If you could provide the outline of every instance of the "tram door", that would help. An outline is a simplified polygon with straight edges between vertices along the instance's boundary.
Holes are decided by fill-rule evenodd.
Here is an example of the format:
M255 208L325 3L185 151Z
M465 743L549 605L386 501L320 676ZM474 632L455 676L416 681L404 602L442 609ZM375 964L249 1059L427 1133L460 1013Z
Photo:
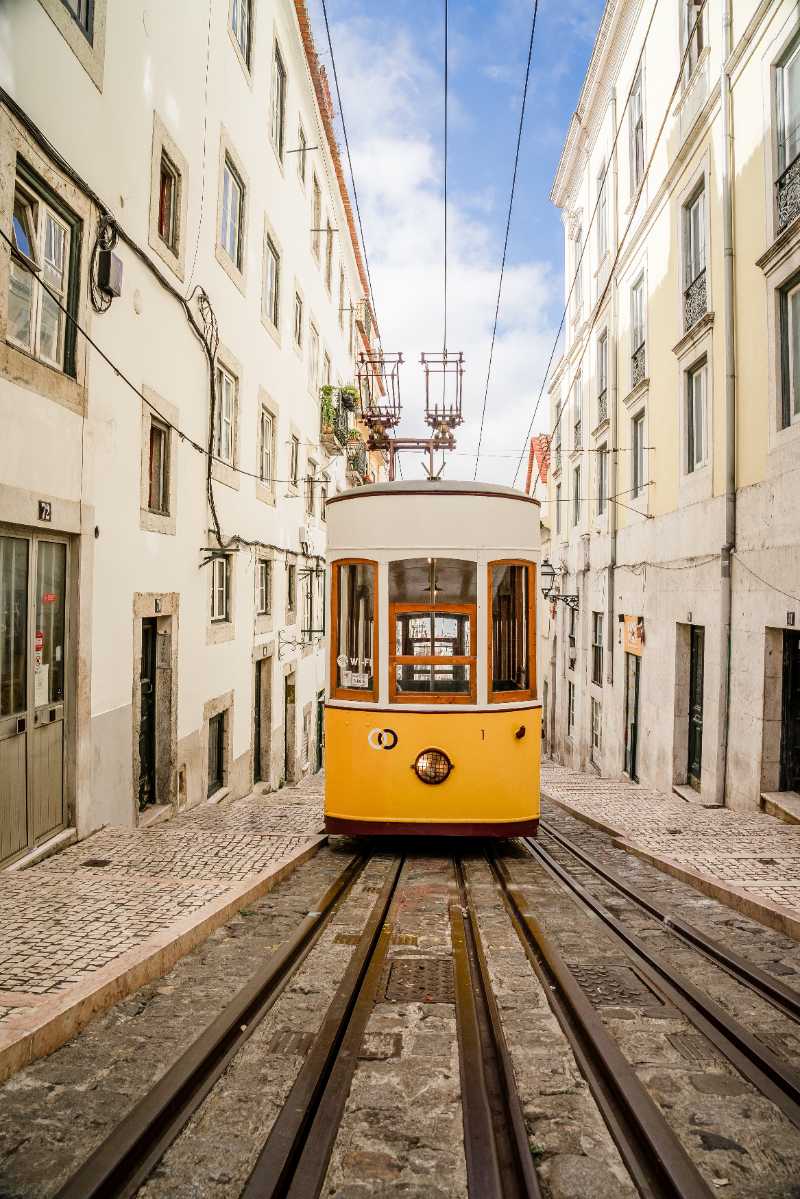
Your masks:
M800 791L800 633L787 631L784 635L783 689L782 733L781 746L781 790Z
M43 841L64 825L64 716L66 680L67 584L67 542L35 536L0 535L0 863Z
M691 626L690 635L689 719L687 776L689 784L695 789L700 790L702 753L703 721L704 638L704 628L699 626Z
M638 735L640 678L641 658L637 655L626 652L625 713L625 769L632 781L638 781Z

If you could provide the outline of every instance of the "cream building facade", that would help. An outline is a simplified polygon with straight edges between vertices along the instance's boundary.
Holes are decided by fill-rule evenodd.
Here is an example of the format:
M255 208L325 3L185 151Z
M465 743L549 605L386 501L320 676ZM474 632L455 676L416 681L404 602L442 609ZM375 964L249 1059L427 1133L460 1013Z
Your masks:
M558 600L542 605L540 671L546 704L545 741L558 760L609 775L627 774L702 803L756 810L764 794L800 792L800 377L797 373L800 350L800 16L789 0L607 1L576 112L561 157L551 197L563 213L568 307L564 353L550 383L549 542L542 547L557 572L554 592L577 597L577 608Z
M381 460L367 454L337 389L354 381L357 354L374 337L365 276L333 129L330 96L314 50L304 0L233 0L205 5L110 3L106 0L31 0L0 12L0 231L0 638L0 863L8 864L108 823L136 825L198 802L277 786L319 766L323 685L325 494L381 474Z

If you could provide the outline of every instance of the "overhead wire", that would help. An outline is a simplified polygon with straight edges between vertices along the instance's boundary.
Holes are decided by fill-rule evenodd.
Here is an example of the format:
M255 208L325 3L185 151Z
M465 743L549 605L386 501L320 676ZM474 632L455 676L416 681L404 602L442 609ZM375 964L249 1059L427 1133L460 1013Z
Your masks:
M516 144L511 186L510 192L496 303L481 416L473 479L477 478L488 398L504 277L518 169L531 66L539 0L534 0L532 20Z

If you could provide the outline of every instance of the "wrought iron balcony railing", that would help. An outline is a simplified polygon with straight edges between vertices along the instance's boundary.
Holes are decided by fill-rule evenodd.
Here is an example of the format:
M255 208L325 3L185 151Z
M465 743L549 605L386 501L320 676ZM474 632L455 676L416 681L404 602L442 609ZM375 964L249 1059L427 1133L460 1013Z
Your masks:
M347 442L346 455L347 472L362 482L367 480L369 473L369 467L366 444L361 440L352 439Z
M646 375L646 365L645 346L644 342L632 353L631 368L631 381L632 387L635 387L645 379Z
M342 453L346 444L349 430L349 413L340 405L336 405L332 411L322 412L320 435L322 445L331 456Z
M574 449L579 451L582 447L582 423L580 419L574 423Z
M707 299L706 272L704 268L688 286L684 293L684 328L687 333L708 311Z
M796 216L800 215L800 155L780 174L776 183L778 218L778 230L783 230Z
M608 419L607 393L607 389L603 389L598 396L598 425Z

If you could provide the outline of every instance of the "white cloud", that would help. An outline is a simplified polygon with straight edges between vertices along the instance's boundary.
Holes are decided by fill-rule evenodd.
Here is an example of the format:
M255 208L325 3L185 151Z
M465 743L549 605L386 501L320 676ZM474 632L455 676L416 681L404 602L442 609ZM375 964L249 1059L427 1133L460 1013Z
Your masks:
M420 351L441 349L443 326L443 219L440 139L442 104L441 73L433 70L409 34L395 20L385 25L372 18L355 17L334 22L332 33L384 349L404 351L402 394L404 405L403 434L423 435L423 380L419 361ZM508 184L504 180L488 193L450 194L448 209L448 349L464 350L466 366L464 389L464 423L457 435L457 455L449 459L447 476L471 478L475 460L464 455L477 444L497 290ZM511 261L506 270L483 442L479 478L511 482L516 458L494 456L501 452L519 454L554 336L546 312L558 285L546 263L514 260L514 227L523 227L527 213L517 206L512 226ZM406 476L424 473L414 454L403 461ZM543 402L535 432L545 427L548 406ZM524 464L517 482L524 485Z

